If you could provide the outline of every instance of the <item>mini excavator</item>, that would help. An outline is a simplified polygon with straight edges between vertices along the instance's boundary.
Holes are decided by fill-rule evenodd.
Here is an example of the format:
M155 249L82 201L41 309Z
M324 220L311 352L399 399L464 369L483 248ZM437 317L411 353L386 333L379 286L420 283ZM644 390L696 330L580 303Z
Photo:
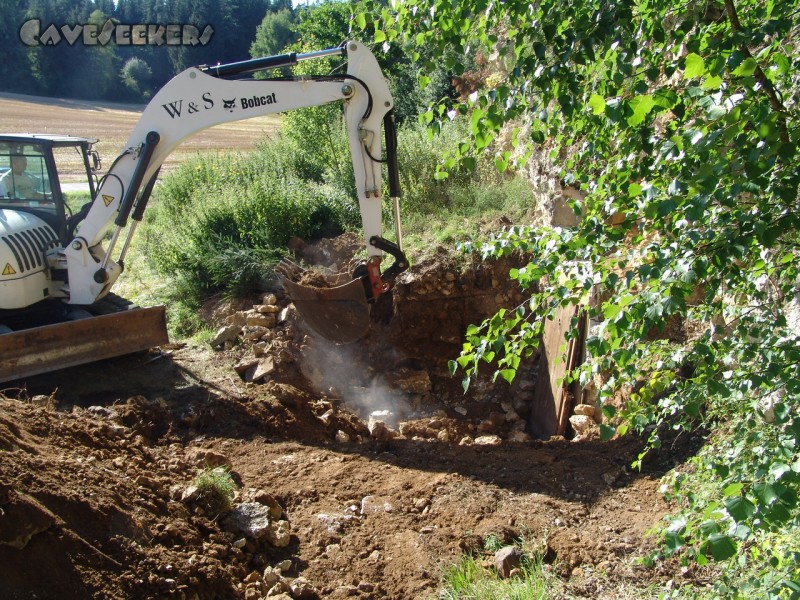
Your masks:
M93 146L97 139L41 134L0 134L0 382L152 348L168 342L164 306L139 308L110 292L124 269L125 256L137 226L141 221L163 162L178 144L198 132L221 123L337 102L342 102L368 259L347 278L324 286L305 286L297 266L284 264L278 275L301 316L316 332L340 344L360 339L368 331L370 307L378 297L388 291L397 275L407 268L399 226L399 181L391 93L376 59L367 47L351 40L338 47L306 53L292 53L221 65L192 67L178 74L159 90L145 108L121 153L100 178L100 160ZM72 215L65 203L54 151L70 147L80 155L92 200ZM288 76L255 80L254 73L291 69L297 62L337 56L346 60L346 71L325 76ZM382 237L383 165L387 164L388 186L395 216L395 242ZM381 272L383 253L393 256L393 264Z

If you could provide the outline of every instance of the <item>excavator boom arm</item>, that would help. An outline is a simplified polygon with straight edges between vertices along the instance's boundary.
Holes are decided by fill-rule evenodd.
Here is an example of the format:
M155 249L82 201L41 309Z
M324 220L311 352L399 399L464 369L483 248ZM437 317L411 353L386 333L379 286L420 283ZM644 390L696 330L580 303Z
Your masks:
M394 105L388 85L374 56L365 46L356 42L348 42L341 47L301 55L291 54L211 67L190 68L177 75L156 94L147 106L129 138L123 151L104 177L91 206L73 241L65 247L60 260L68 273L61 293L69 304L91 304L108 292L123 268L110 256L132 212L135 221L141 218L148 196L162 163L178 144L198 132L218 124L334 102L343 102L366 247L370 257L379 257L383 251L372 242L381 238L382 223L381 216L382 184L380 159L382 155L381 126ZM337 54L347 57L347 74L321 78L249 79L243 80L229 79L262 70L290 65L296 62ZM111 241L103 248L103 240L109 229L113 231Z

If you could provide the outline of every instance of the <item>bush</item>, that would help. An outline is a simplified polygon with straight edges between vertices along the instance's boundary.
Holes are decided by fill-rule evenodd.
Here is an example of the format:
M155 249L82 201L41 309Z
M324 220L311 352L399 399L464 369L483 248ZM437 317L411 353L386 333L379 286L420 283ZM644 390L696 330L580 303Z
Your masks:
M285 251L288 240L294 236L309 240L338 234L359 223L359 213L354 201L335 187L302 179L294 170L291 159L282 158L293 155L292 141L278 140L247 157L232 155L197 158L185 164L167 178L160 188L143 230L144 251L159 272L179 279L189 302L198 303L205 295L222 291L236 296L261 286Z
M503 178L491 166L490 162L478 163L474 170L467 169L464 164L452 164L446 177L440 174L439 168L442 163L465 134L466 124L458 120L441 126L439 133L433 134L420 124L412 124L402 128L398 133L398 159L404 207L410 212L431 213L450 208L457 195L456 190L474 186L479 187L490 188Z

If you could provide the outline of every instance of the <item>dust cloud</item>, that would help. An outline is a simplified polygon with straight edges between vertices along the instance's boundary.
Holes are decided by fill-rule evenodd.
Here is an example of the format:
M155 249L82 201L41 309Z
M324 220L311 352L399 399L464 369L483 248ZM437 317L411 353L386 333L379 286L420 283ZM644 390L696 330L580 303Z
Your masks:
M301 372L311 385L320 393L333 398L340 398L345 406L364 420L368 420L372 416L376 416L391 426L396 426L397 422L405 418L413 411L404 393L391 387L384 374L367 365L363 347L358 344L343 345L337 344L313 333L308 339L308 343L302 349Z

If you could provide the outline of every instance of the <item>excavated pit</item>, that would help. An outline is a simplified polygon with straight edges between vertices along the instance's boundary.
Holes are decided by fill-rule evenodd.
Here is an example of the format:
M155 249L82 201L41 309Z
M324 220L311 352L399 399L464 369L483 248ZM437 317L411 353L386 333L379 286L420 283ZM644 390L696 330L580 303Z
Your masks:
M523 296L506 274L515 261L485 263L441 252L413 266L373 309L370 333L358 343L337 346L309 332L279 289L244 300L209 302L201 315L218 330L214 347L176 344L148 353L105 361L19 382L0 396L0 598L261 598L436 598L442 570L465 552L481 553L484 540L526 537L544 558L556 581L552 597L603 598L644 583L697 578L693 569L648 571L634 561L654 543L644 535L669 509L657 491L660 475L691 452L701 440L683 438L648 459L642 473L627 468L641 450L641 441L631 437L609 443L531 440L529 419L538 370L534 356L514 383L476 381L464 395L459 377L451 377L446 363L458 355L464 329L503 307L517 306ZM238 517L205 514L191 483L199 470L216 467L228 469L239 487L234 500ZM348 236L296 252L310 262L348 267L359 240Z
M325 399L328 410L347 410L381 430L372 437L394 436L433 437L441 441L471 443L475 438L487 435L524 442L530 439L527 422L536 382L537 355L521 367L520 376L511 386L501 379L494 383L477 379L465 395L460 377L451 376L447 362L458 357L467 325L479 323L501 308L514 309L524 298L517 285L506 277L510 268L522 266L522 257L484 263L473 256L455 256L442 249L401 275L390 293L382 296L372 308L369 333L354 343L337 345L312 331L291 306L291 299L282 293L264 293L249 310L231 312L225 304L209 310L213 322L229 333L243 322L239 337L222 341L222 345L245 347L237 369L246 381L264 381L270 386L291 385L303 392ZM299 258L333 272L349 269L360 240L355 236L343 236L307 247L297 243L293 246ZM300 282L326 285L319 271L310 271ZM274 328L247 330L260 322L270 326L274 320L263 315L277 314ZM424 418L443 424L437 429L425 425Z

